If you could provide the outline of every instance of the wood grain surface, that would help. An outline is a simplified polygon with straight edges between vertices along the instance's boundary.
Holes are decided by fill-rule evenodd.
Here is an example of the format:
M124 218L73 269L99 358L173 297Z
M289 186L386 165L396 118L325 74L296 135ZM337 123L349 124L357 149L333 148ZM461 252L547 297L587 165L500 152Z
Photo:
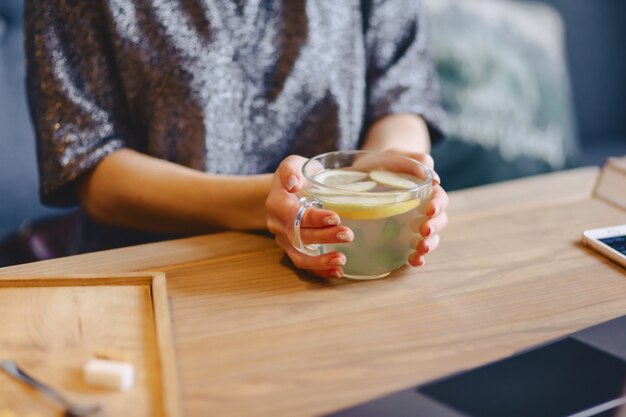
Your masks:
M486 362L585 327L626 314L626 271L580 244L582 230L626 222L626 210L593 194L600 177L598 168L586 168L451 193L450 224L443 233L441 247L427 258L426 266L419 269L405 268L380 281L320 280L294 269L269 237L239 233L221 234L101 253L10 268L0 269L0 277L18 273L101 272L109 264L114 270L156 270L166 272L181 382L185 416L252 416L295 417L318 416L400 389Z
M72 274L110 274L144 270L159 270L166 266L193 261L198 259L217 258L236 254L253 252L274 246L273 241L261 235L225 232L219 234L140 245L128 248L123 248L66 257L3 268L0 268L0 276L53 275L57 273Z
M100 404L103 408L102 416L117 416L121 415L179 417L181 412L177 375L164 274L130 274L47 277L0 278L0 358L12 359L30 374L58 390L79 404ZM88 386L84 381L82 366L103 351L121 353L135 368L135 385L128 393ZM62 416L64 411L60 405L0 371L0 410L11 410L19 416Z
M609 159L601 175L601 178L594 192L594 196L607 202L615 205L623 209L626 209L626 158L622 159Z

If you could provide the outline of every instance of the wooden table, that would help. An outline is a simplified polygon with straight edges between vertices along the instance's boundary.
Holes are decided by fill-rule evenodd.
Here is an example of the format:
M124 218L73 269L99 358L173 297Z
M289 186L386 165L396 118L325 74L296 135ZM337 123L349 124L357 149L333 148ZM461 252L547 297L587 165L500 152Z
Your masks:
M626 223L626 158L613 160L604 169L584 168L451 193L450 224L443 233L441 248L428 257L425 268L399 270L388 279L366 282L344 280L326 281L311 278L291 268L270 237L233 232L127 248L0 269L0 277L46 274L164 271L167 277L185 416L312 416L326 413L443 375L499 358L521 349L618 316L626 314L626 271L578 243L583 229Z

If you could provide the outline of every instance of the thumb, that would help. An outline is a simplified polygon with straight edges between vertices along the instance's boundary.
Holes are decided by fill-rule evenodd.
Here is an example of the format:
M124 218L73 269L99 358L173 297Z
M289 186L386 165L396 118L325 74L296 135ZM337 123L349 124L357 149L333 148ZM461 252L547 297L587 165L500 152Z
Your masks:
M303 185L303 176L301 170L302 166L307 160L306 158L295 155L291 155L284 159L280 164L277 170L277 173L284 189L289 192L295 192L301 189Z

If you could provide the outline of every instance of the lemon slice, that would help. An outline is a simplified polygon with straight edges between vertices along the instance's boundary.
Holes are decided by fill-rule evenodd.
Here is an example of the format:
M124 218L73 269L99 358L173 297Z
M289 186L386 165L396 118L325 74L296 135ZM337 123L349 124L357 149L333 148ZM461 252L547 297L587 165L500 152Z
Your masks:
M352 192L366 192L371 190L375 188L378 184L373 181L363 181L359 182L344 184L336 184L332 186L339 189L337 190L324 189L319 191L320 194L329 195L344 195L345 191Z
M418 186L418 184L412 181L397 174L395 174L389 171L379 170L374 170L369 173L370 178L379 183L385 185L395 188L404 189L409 189L414 188Z
M318 195L317 198L321 200L325 208L334 211L341 217L358 220L377 219L385 218L404 213L419 206L421 201L420 199L406 200L402 201L402 197L398 202L399 197L395 196L338 196Z
M367 178L368 174L363 172L341 169L327 169L329 170L324 170L314 175L313 178L317 181L325 185L334 186L338 186L342 184L349 184L358 182L363 180Z

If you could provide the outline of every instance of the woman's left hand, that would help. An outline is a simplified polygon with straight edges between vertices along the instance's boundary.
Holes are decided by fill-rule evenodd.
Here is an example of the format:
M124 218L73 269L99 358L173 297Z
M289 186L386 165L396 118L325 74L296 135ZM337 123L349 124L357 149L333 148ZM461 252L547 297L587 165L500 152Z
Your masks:
M409 259L409 263L413 266L417 267L425 265L425 256L433 251L439 246L440 240L439 233L447 226L448 218L446 211L449 203L449 199L447 194L440 184L440 179L434 168L434 160L429 154L412 152L397 148L393 148L386 151L387 152L399 154L412 158L421 162L429 168L433 176L431 200L425 208L425 213L428 219L420 225L418 230L423 239L417 244L416 251Z

